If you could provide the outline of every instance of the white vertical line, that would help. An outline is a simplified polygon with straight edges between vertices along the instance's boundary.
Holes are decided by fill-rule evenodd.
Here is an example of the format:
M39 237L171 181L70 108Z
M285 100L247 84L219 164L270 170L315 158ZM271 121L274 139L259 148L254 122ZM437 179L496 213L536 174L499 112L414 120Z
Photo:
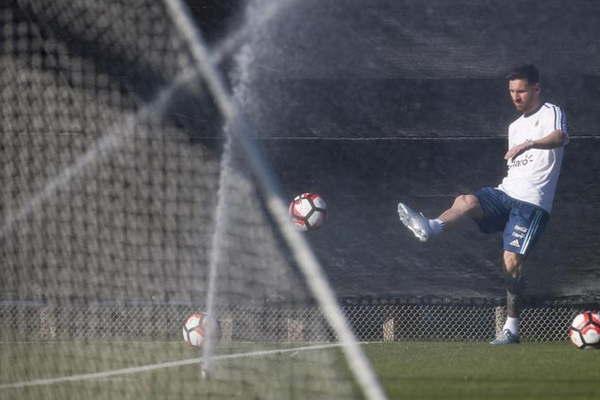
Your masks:
M202 348L202 363L201 368L202 374L210 374L211 370L211 362L214 351L215 340L215 328L212 323L216 319L214 311L215 306L214 301L216 294L217 286L218 266L221 260L222 255L221 244L224 239L224 231L227 225L227 214L225 208L225 201L228 169L232 158L232 139L230 134L226 133L226 138L220 165L220 170L219 185L217 193L217 202L214 229L212 236L209 260L209 268L206 301L206 311L208 315L207 326L205 341Z

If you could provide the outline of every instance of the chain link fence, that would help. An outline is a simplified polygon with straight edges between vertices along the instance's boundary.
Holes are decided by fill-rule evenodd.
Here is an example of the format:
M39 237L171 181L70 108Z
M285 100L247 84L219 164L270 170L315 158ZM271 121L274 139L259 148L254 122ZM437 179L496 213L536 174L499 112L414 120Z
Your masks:
M5 302L0 305L0 340L6 341L93 339L172 340L181 337L181 327L186 317L197 309L191 305L142 303L122 304L53 305L41 303ZM425 340L462 341L482 341L490 339L501 328L505 318L504 308L491 304L379 303L344 304L343 309L359 340L364 341L421 341ZM286 342L327 342L336 340L333 332L328 328L322 313L316 306L293 307L284 305L250 306L219 308L217 317L223 341ZM578 312L592 307L580 304L546 304L525 308L522 314L521 334L524 341L543 342L566 340L570 322Z

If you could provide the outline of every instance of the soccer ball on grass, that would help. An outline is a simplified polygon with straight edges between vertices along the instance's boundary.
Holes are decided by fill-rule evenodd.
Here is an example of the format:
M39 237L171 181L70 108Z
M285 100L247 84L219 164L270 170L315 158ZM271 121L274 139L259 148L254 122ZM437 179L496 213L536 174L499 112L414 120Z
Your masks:
M209 317L207 313L203 312L196 312L187 317L182 327L184 341L189 344L195 347L201 347L205 340L209 328L215 329L213 334L216 339L219 335L219 329L217 321Z
M568 332L569 336L574 345L581 349L596 349L600 347L600 316L597 312L589 311L584 311L575 317Z

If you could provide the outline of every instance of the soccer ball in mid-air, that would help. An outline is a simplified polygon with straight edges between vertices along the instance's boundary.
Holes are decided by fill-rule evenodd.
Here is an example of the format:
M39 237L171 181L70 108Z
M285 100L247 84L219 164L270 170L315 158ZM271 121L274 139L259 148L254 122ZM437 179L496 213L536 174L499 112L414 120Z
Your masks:
M295 197L289 205L289 214L294 225L301 230L305 231L317 229L324 223L327 212L327 205L321 196L315 193L304 193Z
M600 316L597 312L585 311L575 317L568 332L568 334L572 342L580 349L599 348L600 346Z
M208 314L204 312L196 312L188 316L183 325L183 337L185 342L193 346L198 347L202 346L208 331L209 326L214 329L216 334L218 330L216 321L208 316Z

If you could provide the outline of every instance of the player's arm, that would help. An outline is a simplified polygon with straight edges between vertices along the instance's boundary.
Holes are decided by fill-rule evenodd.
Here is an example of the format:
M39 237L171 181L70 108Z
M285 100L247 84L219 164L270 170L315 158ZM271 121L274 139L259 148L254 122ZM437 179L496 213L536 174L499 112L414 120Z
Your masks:
M530 141L531 148L538 149L552 149L564 146L568 143L568 136L561 129L557 129L544 137L540 139Z
M568 141L568 135L564 133L561 129L558 129L541 138L536 140L527 140L524 142L515 146L508 150L504 157L507 160L511 159L530 149L543 149L548 150L564 146Z

